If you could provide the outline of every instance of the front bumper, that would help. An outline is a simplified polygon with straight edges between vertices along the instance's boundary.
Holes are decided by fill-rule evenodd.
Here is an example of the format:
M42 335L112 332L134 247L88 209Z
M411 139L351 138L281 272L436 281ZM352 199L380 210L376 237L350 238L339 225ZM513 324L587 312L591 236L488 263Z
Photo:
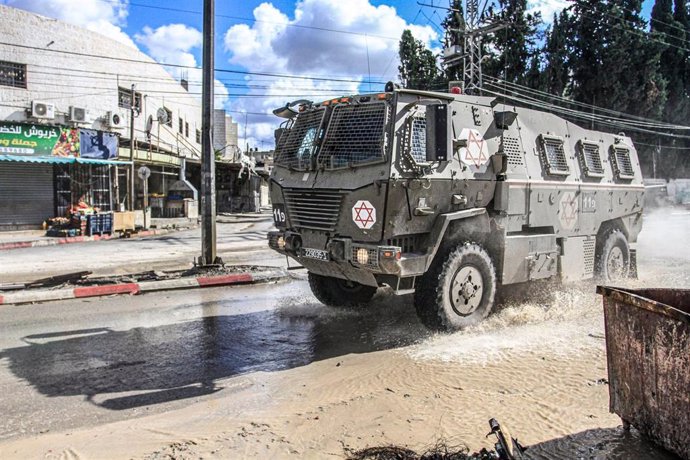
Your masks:
M336 264L344 268L351 269L365 270L374 274L380 274L399 275L403 270L401 247L357 243L348 238L333 238L328 241L325 248L321 249L305 247L300 234L288 231L274 231L268 233L268 239L269 247L282 254L292 257L308 268L315 262L321 265L325 263Z

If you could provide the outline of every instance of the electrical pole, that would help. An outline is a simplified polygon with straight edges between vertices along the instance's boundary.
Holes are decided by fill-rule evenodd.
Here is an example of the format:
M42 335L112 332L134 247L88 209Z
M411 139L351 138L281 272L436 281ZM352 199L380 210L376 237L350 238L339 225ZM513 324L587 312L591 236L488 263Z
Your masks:
M445 66L451 68L459 65L462 60L463 72L462 89L466 94L481 89L483 81L482 76L482 40L484 36L509 26L505 22L498 21L485 23L479 11L479 0L467 0L464 24L462 28L449 30L456 33L455 43L444 49L442 59ZM454 8L451 0L450 6L447 10L459 15L459 10ZM461 36L463 40L463 48L457 45Z
M130 211L134 211L135 201L134 192L135 194L134 149L134 130L135 108L135 84L131 84L130 105L130 162L131 160L129 181L130 185L129 189L130 200L129 198Z
M205 266L222 263L216 256L216 238L215 173L215 159L213 150L212 135L214 92L214 0L204 0L203 7L203 41L202 84L202 145L201 168L201 208L202 232L201 236L202 252L198 265Z

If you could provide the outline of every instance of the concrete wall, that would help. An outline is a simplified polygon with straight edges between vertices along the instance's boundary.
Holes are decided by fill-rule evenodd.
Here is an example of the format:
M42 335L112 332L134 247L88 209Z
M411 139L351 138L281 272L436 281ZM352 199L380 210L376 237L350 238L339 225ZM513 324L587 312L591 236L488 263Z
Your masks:
M201 108L199 96L190 94L161 66L141 52L94 32L18 9L0 5L2 24L1 41L40 49L32 49L0 45L0 60L27 64L27 89L0 86L0 120L25 121L47 124L69 124L66 119L70 106L86 108L89 113L88 122L79 124L81 127L118 132L122 140L129 139L129 110L118 106L118 87L129 89L136 83L136 91L142 94L142 113L134 120L135 140L145 142L146 119L151 115L156 118L157 109L164 107L172 112L172 127L154 123L150 142L169 152L192 158L199 158L201 146L196 141L196 130L201 128ZM56 118L52 120L33 120L27 114L32 100L55 104ZM118 111L124 120L121 129L109 128L106 123L107 111ZM185 134L185 123L189 124L189 132ZM59 51L79 53L87 56L64 53ZM182 119L182 134L180 134L180 119Z

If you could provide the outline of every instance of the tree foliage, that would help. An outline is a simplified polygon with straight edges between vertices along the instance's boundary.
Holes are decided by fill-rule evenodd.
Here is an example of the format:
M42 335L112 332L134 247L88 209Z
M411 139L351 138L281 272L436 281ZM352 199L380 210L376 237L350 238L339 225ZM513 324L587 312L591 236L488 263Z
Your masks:
M539 15L528 12L527 0L493 0L484 18L504 26L484 38L482 71L485 77L492 77L570 100L654 121L690 126L690 5L688 0L655 0L649 19L642 16L642 0L571 0L563 11L554 16L550 26L545 28ZM406 87L422 89L444 88L449 80L461 80L462 65L441 73L437 67L437 58L406 30L400 42L400 79ZM644 170L651 171L651 159L657 145L667 146L661 152L668 161L660 162L666 165L665 175L690 174L690 131L665 131L668 136L634 131L628 132L637 144ZM451 10L441 24L446 31L443 43L446 47L458 45L463 53L465 27L460 0L451 0ZM580 120L573 120L592 128L611 131L621 131L609 125ZM578 110L586 106L569 106Z
M437 65L436 56L419 40L415 39L410 30L405 30L402 35L399 45L399 52L400 64L398 68L399 72L399 77L404 87L411 89L430 90L439 89L439 85L443 85L443 78L442 73Z

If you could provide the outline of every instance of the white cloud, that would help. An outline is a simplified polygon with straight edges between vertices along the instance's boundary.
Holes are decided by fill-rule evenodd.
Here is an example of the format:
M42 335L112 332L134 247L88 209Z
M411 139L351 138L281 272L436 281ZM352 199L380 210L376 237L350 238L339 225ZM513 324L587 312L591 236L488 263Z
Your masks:
M398 79L398 41L404 29L411 29L415 37L430 45L439 36L431 27L409 24L397 14L395 8L385 5L374 6L367 0L302 0L297 2L291 18L270 3L263 3L254 9L254 25L241 24L231 27L224 35L225 50L230 54L230 62L255 72L312 77L307 79L275 78L253 75L246 78L246 83L256 86L249 89L249 96L269 96L244 98L232 104L235 110L270 114L271 110L301 97L318 101L340 95L368 91L368 75L375 83ZM279 122L277 118L248 115L248 134L250 145L258 146L261 141L273 144L273 130ZM329 78L352 81L322 81L317 78ZM381 84L374 84L371 88L374 92L382 89ZM334 31L349 31L344 33Z
M136 46L129 36L122 30L128 13L128 0L112 0L106 1L98 0L5 0L1 2L13 7L22 9L46 16L55 18L102 34L110 38L136 49Z
M198 64L194 55L191 51L196 48L201 48L203 41L202 33L195 28L182 24L168 24L154 29L145 26L141 34L135 34L136 41L146 47L148 54L158 62L197 68ZM169 66L168 71L178 79L184 71L189 82L189 92L194 93L201 93L202 74L201 70L196 68L184 69ZM215 80L214 90L215 94L214 103L217 108L223 107L228 99L228 90L220 81Z
M543 22L550 24L552 22L554 13L558 14L559 13L570 4L569 0L530 0L528 3L528 7L527 12L533 14L540 11Z

